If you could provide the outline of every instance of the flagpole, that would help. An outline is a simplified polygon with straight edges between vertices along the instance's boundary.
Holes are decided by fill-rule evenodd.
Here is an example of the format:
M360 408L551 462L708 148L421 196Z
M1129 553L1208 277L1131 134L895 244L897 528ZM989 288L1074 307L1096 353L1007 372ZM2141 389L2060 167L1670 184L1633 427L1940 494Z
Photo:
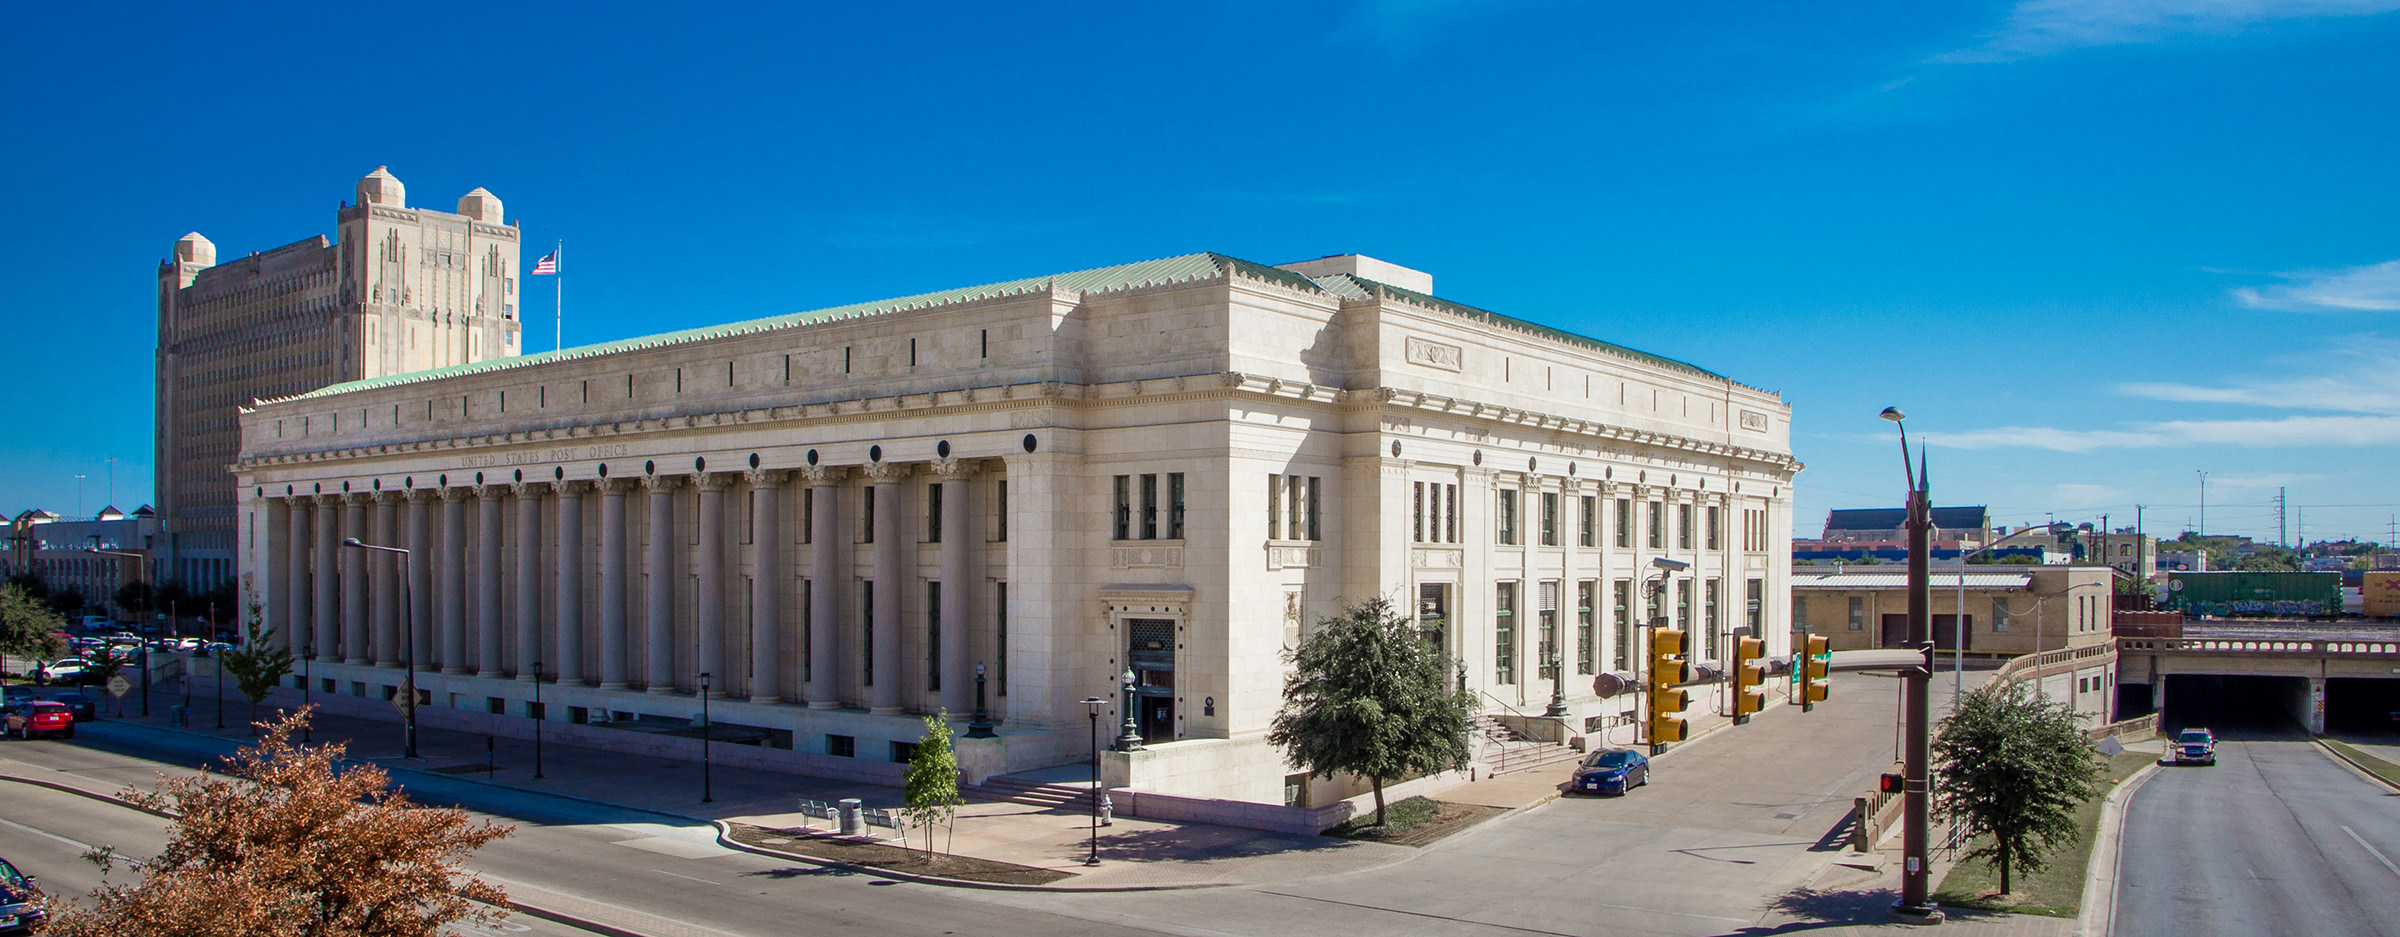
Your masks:
M563 350L563 273L554 273L554 352ZM553 255L557 263L563 265L563 238L558 243Z

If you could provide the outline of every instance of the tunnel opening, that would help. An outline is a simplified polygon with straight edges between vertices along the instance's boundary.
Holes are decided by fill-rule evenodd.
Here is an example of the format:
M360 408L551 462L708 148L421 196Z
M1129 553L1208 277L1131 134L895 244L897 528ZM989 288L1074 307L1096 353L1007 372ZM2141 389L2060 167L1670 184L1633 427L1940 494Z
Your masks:
M2129 720L2151 715L2153 711L2153 687L2146 683L2118 683L2115 720Z
M2327 734L2385 739L2400 739L2400 678L2337 678L2326 680L2325 726Z
M2177 674L2166 676L2162 729L2169 733L2188 728L2208 728L2221 739L2307 739L2310 711L2314 706L2307 677L2234 675Z

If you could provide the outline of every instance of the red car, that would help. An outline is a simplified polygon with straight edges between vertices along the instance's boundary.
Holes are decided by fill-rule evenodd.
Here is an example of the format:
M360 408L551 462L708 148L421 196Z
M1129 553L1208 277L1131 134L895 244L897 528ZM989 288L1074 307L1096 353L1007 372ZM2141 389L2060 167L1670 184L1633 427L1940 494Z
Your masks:
M0 732L12 733L23 739L30 739L39 734L55 734L62 738L72 739L75 733L73 711L63 703L39 700L12 704L0 716Z

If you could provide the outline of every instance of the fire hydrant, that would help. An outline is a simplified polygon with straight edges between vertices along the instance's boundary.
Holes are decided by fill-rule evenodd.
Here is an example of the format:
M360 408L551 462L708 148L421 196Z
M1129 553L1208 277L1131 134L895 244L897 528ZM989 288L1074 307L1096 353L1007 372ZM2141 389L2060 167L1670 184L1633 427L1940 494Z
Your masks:
M1113 826L1113 804L1108 794L1103 793L1101 797L1099 826Z

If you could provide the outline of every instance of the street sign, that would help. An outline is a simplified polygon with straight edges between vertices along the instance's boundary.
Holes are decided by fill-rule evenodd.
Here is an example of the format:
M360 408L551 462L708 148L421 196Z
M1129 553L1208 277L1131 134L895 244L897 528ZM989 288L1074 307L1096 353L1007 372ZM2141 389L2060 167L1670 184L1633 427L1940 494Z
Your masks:
M397 711L405 717L409 715L415 702L415 697L413 693L402 693L393 697L392 703Z
M2096 747L2104 755L2112 758L2124 751L2124 747L2117 737L2109 736L2101 741Z
M133 684L128 679L121 675L111 677L105 685L106 690L114 697L121 698L131 690Z

